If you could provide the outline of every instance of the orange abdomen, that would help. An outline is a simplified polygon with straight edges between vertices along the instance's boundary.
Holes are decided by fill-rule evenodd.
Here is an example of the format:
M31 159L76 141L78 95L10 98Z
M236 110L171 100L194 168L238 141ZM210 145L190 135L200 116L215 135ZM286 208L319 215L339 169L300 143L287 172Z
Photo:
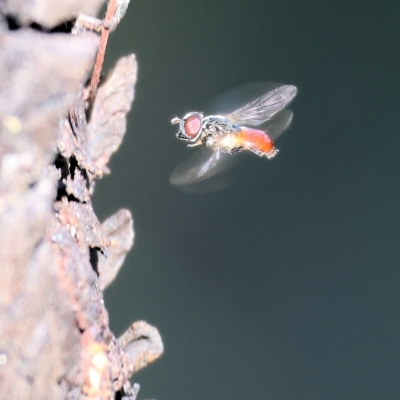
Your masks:
M239 145L243 147L244 149L249 150L261 156L273 157L277 152L275 148L274 143L270 137L263 131L244 127L242 127L240 132L237 134L236 139Z

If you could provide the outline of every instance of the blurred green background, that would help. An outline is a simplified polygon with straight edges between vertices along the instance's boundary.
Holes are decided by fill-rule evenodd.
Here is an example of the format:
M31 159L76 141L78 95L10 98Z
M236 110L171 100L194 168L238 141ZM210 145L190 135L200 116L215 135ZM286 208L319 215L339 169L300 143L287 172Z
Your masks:
M97 184L94 203L101 220L125 206L134 213L136 243L115 283L106 292L105 299L114 333L121 334L133 320L144 319L159 328L166 348L162 358L133 377L141 386L140 399L174 400L313 399L400 399L400 268L400 211L399 207L400 101L400 3L396 1L372 2L265 0L131 1L128 13L112 37L107 56L107 69L121 56L135 52L139 63L139 81L124 143L111 162L112 174ZM169 119L200 108L206 101L234 87L256 81L273 81L297 85L300 91L290 107L295 113L291 128L277 143L280 153L271 161L253 156L237 172L237 185L216 193L190 195L179 192L167 182L172 169L193 151L176 139Z

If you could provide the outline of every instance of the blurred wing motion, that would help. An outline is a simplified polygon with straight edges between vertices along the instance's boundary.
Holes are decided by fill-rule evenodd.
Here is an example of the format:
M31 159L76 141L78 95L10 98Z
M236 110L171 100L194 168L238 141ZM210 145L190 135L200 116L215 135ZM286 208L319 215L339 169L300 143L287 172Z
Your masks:
M297 87L290 85L284 85L273 90L254 100L226 116L230 121L239 125L252 126L259 126L272 118L277 113L285 108L295 96L297 92Z
M172 185L177 186L189 185L203 181L222 173L231 167L235 161L235 157L230 154L221 152L216 152L208 148L204 147L195 152L195 153L175 168L172 173L169 180Z
M272 118L268 120L259 127L259 129L263 130L271 139L275 141L290 125L292 121L293 117L293 112L287 109L283 109L283 110L275 114Z

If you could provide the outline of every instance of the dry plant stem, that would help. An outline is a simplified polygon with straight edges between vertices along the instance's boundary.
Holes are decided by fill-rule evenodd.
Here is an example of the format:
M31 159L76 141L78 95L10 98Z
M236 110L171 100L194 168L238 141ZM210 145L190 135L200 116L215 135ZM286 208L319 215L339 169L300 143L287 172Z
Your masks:
M112 20L116 12L117 8L117 0L109 0L108 6L105 18L103 23L102 30L99 47L92 76L90 86L88 98L89 101L93 101L96 93L98 84L99 82L103 64L108 40L110 32Z

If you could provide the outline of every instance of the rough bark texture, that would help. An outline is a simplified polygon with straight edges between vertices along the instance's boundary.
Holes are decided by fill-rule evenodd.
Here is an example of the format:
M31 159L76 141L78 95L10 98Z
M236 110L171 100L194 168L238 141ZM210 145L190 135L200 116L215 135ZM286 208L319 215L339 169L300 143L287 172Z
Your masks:
M89 77L98 46L98 35L87 33L76 36L66 33L54 33L81 12L96 13L103 1L53 0L3 0L0 4L0 266L0 399L83 399L135 398L138 387L131 388L128 379L133 373L158 357L163 351L161 338L156 329L141 321L132 324L120 339L115 338L108 325L108 313L104 306L102 291L115 277L133 243L133 223L129 210L121 210L101 224L93 211L91 201L95 180L108 172L107 164L111 155L120 146L126 127L126 116L133 100L137 69L134 55L121 59L99 88L93 104L86 104L84 84Z

